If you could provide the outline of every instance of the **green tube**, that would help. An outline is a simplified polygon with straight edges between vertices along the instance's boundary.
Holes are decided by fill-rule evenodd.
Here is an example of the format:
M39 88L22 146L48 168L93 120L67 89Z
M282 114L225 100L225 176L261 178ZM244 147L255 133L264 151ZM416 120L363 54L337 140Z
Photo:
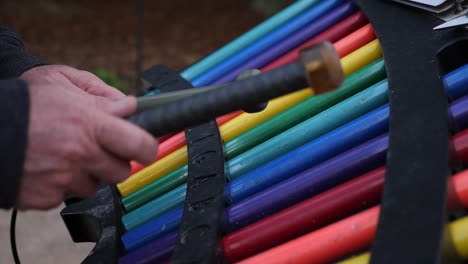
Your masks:
M385 67L382 59L379 59L356 73L349 76L340 88L334 91L321 95L311 97L296 105L284 111L233 139L227 142L224 147L226 159L231 159L263 142L274 136L319 113L339 102L376 83L386 77Z
M313 116L385 78L386 74L383 59L379 59L360 70L348 76L342 86L338 89L334 91L323 95L311 97L264 122L233 139L225 143L225 154L229 160L278 134ZM127 211L131 211L185 183L187 176L187 165L185 165L146 186L124 198L122 202Z
M122 203L125 208L128 212L132 211L143 205L149 201L158 197L187 182L187 175L188 167L189 166L185 165L169 173L148 185L131 194L127 196L122 199Z

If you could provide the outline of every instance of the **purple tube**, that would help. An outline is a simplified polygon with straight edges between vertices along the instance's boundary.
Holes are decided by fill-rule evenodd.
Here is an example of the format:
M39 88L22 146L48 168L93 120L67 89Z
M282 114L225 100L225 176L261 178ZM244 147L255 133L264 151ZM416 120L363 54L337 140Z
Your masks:
M468 127L468 111L466 110L468 103L468 96L465 96L453 102L450 106L450 111L449 111L452 121L453 119L452 123L454 123L455 127L459 129Z
M136 251L131 252L127 255L119 259L119 264L138 264L161 263L170 258L175 246L177 237L177 233L172 233L152 243L150 243L140 248Z
M227 210L228 225L231 232L297 203L362 174L383 165L385 162L388 145L388 135L385 134L364 143L348 151L292 177L231 206Z
M330 27L341 21L355 12L356 10L355 6L352 3L348 2L334 9L329 13L321 18L306 26L293 35L283 40L269 49L248 61L242 65L226 74L214 82L213 84L220 84L230 82L236 79L237 76L243 71L250 69L254 69L262 67L289 51L296 47Z

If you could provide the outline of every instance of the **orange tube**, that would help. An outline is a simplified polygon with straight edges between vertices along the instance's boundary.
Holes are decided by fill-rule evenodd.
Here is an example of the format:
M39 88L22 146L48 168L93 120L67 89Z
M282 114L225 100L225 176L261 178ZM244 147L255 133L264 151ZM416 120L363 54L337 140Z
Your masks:
M367 24L346 37L334 43L334 45L341 58L354 51L366 44L372 41L376 38L373 28L370 24Z
M468 170L459 173L452 177L453 187L454 185L455 192L457 195L458 199L461 203L464 208L468 208Z
M327 263L338 259L367 248L372 242L376 230L380 206L376 206L340 221L286 243L259 254L238 263L247 264L284 263Z
M376 206L315 231L291 241L246 259L239 263L246 264L283 263L325 263L334 261L369 247L371 245L377 226L378 218L380 206ZM455 175L451 178L455 191L457 197L465 209L468 208L468 169Z

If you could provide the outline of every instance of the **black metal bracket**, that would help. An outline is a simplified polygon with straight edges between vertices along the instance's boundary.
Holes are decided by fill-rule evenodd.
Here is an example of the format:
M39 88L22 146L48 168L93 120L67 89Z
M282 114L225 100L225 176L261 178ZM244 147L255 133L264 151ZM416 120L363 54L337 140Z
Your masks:
M124 230L120 220L122 216L122 208L120 204L120 200L114 187L107 186L100 190L94 197L82 200L70 199L65 202L69 205L61 211L62 218L74 242L95 242L96 244L88 256L82 263L87 264L100 264L117 263L118 258L126 253L120 239L120 235Z
M457 35L454 31L435 32L431 29L440 23L437 19L413 9L387 1L363 0L356 0L371 22L381 43L384 55L389 84L390 116L390 142L387 161L387 169L378 227L372 250L371 263L425 263L456 262L452 254L442 254L453 250L443 246L449 245L445 228L447 220L447 182L450 174L449 161L449 130L447 114L447 101L444 91L440 68L437 59L438 50Z

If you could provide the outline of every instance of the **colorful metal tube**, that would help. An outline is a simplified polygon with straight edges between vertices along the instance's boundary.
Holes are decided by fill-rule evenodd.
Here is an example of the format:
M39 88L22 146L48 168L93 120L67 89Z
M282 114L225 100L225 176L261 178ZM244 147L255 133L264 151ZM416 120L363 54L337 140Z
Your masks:
M225 151L225 155L229 160L239 155L276 135L281 133L290 128L340 102L370 86L382 80L386 77L385 67L383 59L379 59L360 70L352 74L346 79L341 87L335 91L319 96L309 98L251 129L231 140L226 142L224 147Z
M350 2L345 2L344 4L337 7L332 10L319 19L305 26L290 36L283 39L270 48L267 49L256 56L251 58L242 64L217 78L212 84L221 84L233 81L243 71L250 69L256 69L264 66L278 58L282 55L313 37L346 18L356 11L356 7Z
M461 86L456 89L454 89L450 87L448 87L448 92L451 94L458 93L456 92L460 89L466 89L466 87L467 85L464 86ZM151 222L143 227L141 228L147 228L151 229L151 223L157 222L158 220L156 219ZM236 220L230 222L240 223L242 221L238 219ZM319 148L312 148L311 152L316 149L322 150ZM359 156L355 154L354 154L350 156L357 157ZM279 201L283 201L282 197L279 197ZM326 163L325 165L320 165L317 167L323 166L327 167ZM302 185L307 183L302 183L298 185L300 186L304 186ZM388 108L386 109L387 113L387 119L388 117ZM382 116L382 113L381 114L380 112L378 116ZM325 173L324 171L323 173L319 173L319 175ZM359 125L359 127L362 127L362 125ZM350 162L346 162L347 165ZM175 221L177 221L177 219L172 220ZM165 229L166 232L169 230ZM374 118L370 118L373 120L374 120ZM313 171L314 169L315 168L311 169ZM294 190L297 192L297 189ZM277 193L281 193L279 192L274 192ZM466 102L465 105L467 105ZM383 115L384 117L385 115L385 114ZM311 153L310 152L306 152L309 153ZM283 198L285 199L287 199L287 198ZM266 213L264 212L263 212L264 214ZM467 100L468 100L468 99L464 99ZM365 151L368 152L370 151ZM275 171L277 170L272 170ZM307 186L306 189L308 188ZM270 202L271 204L271 199ZM153 229L154 231L154 226Z
M228 141L247 130L264 121L295 104L303 100L312 94L310 89L306 89L272 100L264 111L259 113L251 114L244 113L220 127L220 132L224 141ZM117 185L119 191L123 197L128 195L180 167L187 162L187 152L186 145L144 169L138 172L122 183ZM380 57L381 53L380 46L376 39L342 59L342 66L346 76L356 71Z
M364 208L371 206L379 201L383 185L385 170L383 166L359 177L304 201L274 215L229 235L225 236L223 240L223 248L225 256L229 262L239 261L244 258L323 226ZM464 206L468 208L468 173L456 175L452 178L457 196ZM453 141L459 158L467 160L468 154L468 129L454 136ZM134 257L141 255L148 256L145 249L163 244L167 245L165 238L129 254ZM150 256L160 254L153 252ZM175 236L173 232L169 237Z
M376 206L320 229L268 250L239 262L243 264L264 263L327 263L356 252L367 248L371 244L375 234L380 207Z
M224 255L231 262L235 262L280 244L344 217L354 212L376 204L380 200L385 172L385 167L381 167L318 195L312 197L273 215L228 235L223 238ZM468 165L468 129L453 136L452 140L457 157L464 161L464 165ZM463 203L468 205L468 177L454 177L454 186L459 198ZM269 189L270 193L274 191L283 195L292 193L276 188L281 185L287 186L286 181ZM321 173L317 174L308 179L312 181L320 181ZM333 179L331 176L329 180L322 176L324 184ZM298 188L299 193L304 188ZM334 165L331 169L337 169ZM272 205L277 201L271 201ZM315 185L311 183L308 187ZM346 163L345 167L350 166Z
M326 1L322 1L315 5L311 8L293 18L283 25L235 54L219 63L216 67L208 70L191 81L194 87L198 87L210 85L217 79L234 69L251 58L256 56L270 47L288 37L305 26L317 20L344 2L341 0L330 0Z
M339 43L336 47L337 52L342 58L354 51L366 44L375 39L375 35L373 30L369 24L365 25L368 21L362 12L357 12L324 32L306 42L307 45L301 45L301 49L305 48L315 43L322 41L336 42ZM180 132L170 138L165 142L161 143L158 149L158 153L155 160L159 160L174 151L186 145L184 132ZM218 118L217 122L220 127L223 124L242 113L242 111L238 111L238 112ZM135 162L132 165L132 174L137 172L147 166ZM267 71L277 67L270 66L272 65L279 65L275 61L261 69L263 71ZM299 60L298 49L296 49L294 54L298 56L288 61L290 63ZM282 57L277 60L282 60Z
M380 207L376 206L318 230L266 251L238 263L246 264L253 263L327 263L339 259L367 248L371 245L375 233ZM463 217L449 224L448 229L457 254L464 260L468 259L468 217ZM468 172L466 170L453 176L451 180L456 190L455 194L462 203L463 208L468 208L467 200L462 197L466 195L466 191L468 188ZM366 261L369 259L365 256L358 256L360 261ZM342 263L368 263L351 261Z
M182 77L190 81L199 75L214 67L227 58L235 54L264 36L268 34L292 19L298 15L319 2L319 0L299 0L262 23L237 38L223 47L202 59L186 69L181 73Z
M230 159L238 155L280 133L290 128L332 106L337 103L385 78L386 74L383 59L379 60L352 74L348 77L340 88L335 91L316 97L311 97L264 122L226 143L224 147L226 157ZM128 211L132 211L140 206L185 183L187 175L187 167L185 165L122 199L122 203Z
M379 138L377 143L372 141L363 146L343 154L336 158L315 167L304 176L299 175L300 179L313 177L309 175L324 175L316 181L302 182L304 190L300 189L295 194L284 201L273 196L268 208L268 202L260 196L261 203L257 206L248 199L232 206L226 210L228 229L234 230L262 217L272 214L276 211L301 200L306 194L323 191L325 187L335 186L328 182L323 183L324 179L335 177L335 182L343 181L382 164L385 159L385 152L387 148L387 140ZM355 121L338 129L327 135L311 142L289 155L283 156L287 165L280 169L278 166L283 164L279 159L267 167L275 166L276 171L268 173L266 181L271 185L299 172L339 153L344 149L357 145L382 133L387 129L388 121L388 108L378 111L374 111ZM178 215L174 213L177 209L163 215L140 227L125 234L122 239L127 249L131 250L147 242L151 238L159 237L176 229L181 218L170 218ZM229 197L232 186L228 184L226 190ZM278 197L284 198L283 192L275 192ZM293 160L301 155L303 155L297 163ZM145 238L140 238L139 233L146 234ZM257 187L244 186L252 190ZM335 166L337 170L328 170ZM265 181L261 185L266 186ZM259 196L255 194L254 199ZM255 175L249 178L254 179Z
M166 156L176 150L186 145L185 132L182 131L170 136L163 141L160 140L157 153L155 159L155 161L160 159ZM240 115L243 111L236 111L238 112L231 113L220 117L216 119L217 125L221 126L232 119ZM132 175L148 166L144 165L135 161L131 161L131 175Z
M231 181L248 172L247 177L258 175L254 169L259 167L299 147L304 144L321 136L386 103L388 99L386 82L381 82L349 98L290 129L253 148L233 159L226 162L226 169L229 174ZM123 216L122 221L128 231L147 222L155 217L175 208L182 205L185 198L185 184L133 211L128 214ZM235 188L227 193L238 192ZM228 195L229 201L233 199L232 195ZM232 182L227 186L231 186L235 182Z
M300 50L313 44L311 41L308 41L291 51L281 57L263 68L266 71L280 67L298 60L299 58L299 52ZM372 32L371 34L374 34L371 26L369 23L369 25L362 28L357 32L360 32L354 36L359 39L360 39L360 34L366 35ZM337 42L336 44L340 44L336 47L341 47L344 43ZM351 17L347 19L356 19L360 17L357 17L351 16ZM355 16L358 16L362 13L358 12ZM349 47L349 44L345 46Z
M385 172L385 168L381 167L372 171L304 201L264 219L228 235L223 238L222 242L224 255L230 263L236 262L295 238L350 215L364 209L377 204L380 200L383 184Z

